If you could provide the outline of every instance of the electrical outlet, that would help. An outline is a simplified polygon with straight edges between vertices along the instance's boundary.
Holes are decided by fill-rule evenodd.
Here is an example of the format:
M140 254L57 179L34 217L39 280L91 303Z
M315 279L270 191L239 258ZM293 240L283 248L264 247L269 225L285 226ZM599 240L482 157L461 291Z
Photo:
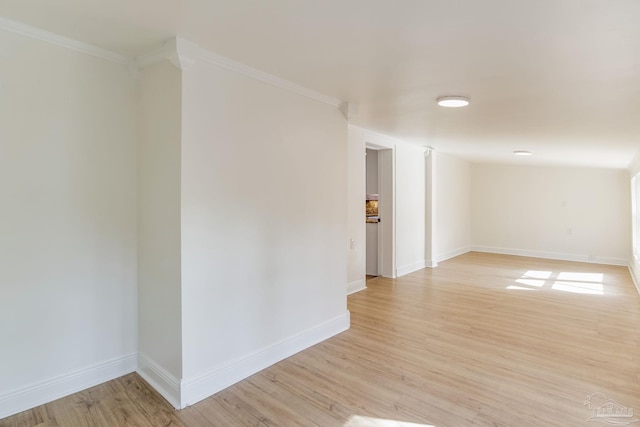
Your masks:
M355 249L355 241L354 239L350 239L350 249Z
M589 256L588 254L588 259L589 261L593 261L595 260L595 256L590 254Z

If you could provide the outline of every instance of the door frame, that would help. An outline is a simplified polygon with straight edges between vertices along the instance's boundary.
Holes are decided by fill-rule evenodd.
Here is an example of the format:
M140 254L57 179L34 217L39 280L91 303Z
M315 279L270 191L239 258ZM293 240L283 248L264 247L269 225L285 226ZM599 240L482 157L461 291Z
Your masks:
M395 191L395 144L375 138L372 139L370 135L365 135L365 149L369 149L378 151L378 181L379 209L380 221L378 225L378 275L383 277L396 278L396 237L395 208L396 208Z

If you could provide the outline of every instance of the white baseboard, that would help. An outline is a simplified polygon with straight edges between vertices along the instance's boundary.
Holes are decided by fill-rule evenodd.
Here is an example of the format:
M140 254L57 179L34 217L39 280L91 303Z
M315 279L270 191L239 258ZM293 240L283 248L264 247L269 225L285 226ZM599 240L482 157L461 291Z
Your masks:
M459 248L455 250L444 253L436 256L436 261L438 262L442 262L450 259L464 254L470 251L472 247L466 246L468 247Z
M427 260L423 260L416 263L408 265L403 266L396 269L396 277L400 277L425 268L426 266L427 268Z
M24 387L0 396L0 419L4 418L23 411L52 401L136 371L137 355L132 354L116 358L90 366L89 367Z
M624 266L628 266L628 260L626 259L606 257L597 257L593 260L589 260L588 255L559 253L536 251L508 248L504 248L481 246L472 246L470 251L520 256L528 257L549 259L590 263L611 265Z
M138 364L137 373L171 404L177 409L182 409L181 402L180 381L149 357L139 352L138 357Z
M438 263L436 259L429 259L425 261L425 266L428 268L436 268L438 265Z
M312 328L253 353L236 359L221 365L201 375L183 381L182 394L183 407L192 405L284 359L350 328L350 316L348 312Z
M359 279L359 280L348 283L347 288L347 295L351 295L352 294L363 290L367 288L366 285L365 279Z

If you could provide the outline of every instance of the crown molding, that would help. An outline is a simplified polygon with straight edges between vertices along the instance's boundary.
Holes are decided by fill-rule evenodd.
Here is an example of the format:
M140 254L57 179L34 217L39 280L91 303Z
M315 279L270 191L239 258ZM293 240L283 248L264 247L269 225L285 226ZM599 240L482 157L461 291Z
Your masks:
M327 104L344 110L345 106L342 101L292 82L203 49L193 42L177 37L170 40L157 50L140 56L133 61L124 55L83 42L15 21L0 17L0 29L49 43L92 56L120 64L127 65L131 74L135 78L139 73L139 69L146 67L164 60L168 60L177 67L183 70L189 67L199 59L210 64L241 74L254 79ZM349 111L348 109L342 112L348 117Z
M303 96L323 102L338 108L344 103L342 101L328 96L316 91L307 88L287 80L240 63L212 52L205 51L201 59L206 62L220 67L246 76L265 83L290 91Z
M113 62L126 65L130 63L130 59L123 55L86 43L56 34L34 27L25 24L0 17L0 29L42 41L82 53Z
M170 61L173 65L182 70L186 69L194 63L198 57L202 56L202 50L196 44L184 39L178 38L173 38L164 43L162 47L156 50L140 56L135 61L138 68L144 68L166 60Z
M339 107L344 116L347 120L349 120L355 116L357 114L358 110L358 104L351 103L347 102L343 102Z
M198 60L217 66L224 69L244 75L251 78L330 105L339 108L343 105L342 101L325 95L292 82L206 50L194 43L182 38L177 37L166 42L160 49L138 57L135 62L139 68L144 68L167 59L177 67L184 70Z

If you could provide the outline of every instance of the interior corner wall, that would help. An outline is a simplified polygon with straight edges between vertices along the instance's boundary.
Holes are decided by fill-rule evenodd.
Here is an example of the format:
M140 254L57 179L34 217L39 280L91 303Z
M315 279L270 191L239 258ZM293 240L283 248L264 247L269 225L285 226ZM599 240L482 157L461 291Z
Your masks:
M425 241L426 232L425 225L425 156L423 148L405 143L398 143L396 147L396 189L396 260L397 276L401 276L423 268L426 266Z
M630 221L630 187L629 176L626 170L486 164L473 164L472 169L472 218L471 225L473 250L579 261L589 261L609 264L628 265L628 260L631 234Z
M435 217L433 249L435 261L440 262L470 251L471 241L471 166L469 162L449 154L437 152L433 154L437 163L435 170L435 199L433 205L436 210Z
M365 288L365 263L366 249L365 226L365 205L366 191L365 187L366 175L365 166L366 162L365 155L366 150L364 139L360 137L360 131L349 125L348 132L348 169L347 192L347 238L349 243L347 285L348 294Z
M181 244L181 145L182 71L166 61L144 68L140 76L138 162L138 259L139 373L175 406L180 407L179 383L182 376Z
M136 85L125 66L96 58L38 40L0 30L2 61L0 74L0 243L0 419L10 415L133 371L137 349L136 282Z
M184 404L192 404L280 360L348 328L349 318L346 303L347 253L347 123L338 108L200 60L183 71L182 126L182 269Z
M425 267L434 268L438 266L435 251L436 228L435 225L436 218L435 205L436 199L435 195L436 189L436 152L432 150L425 153L425 239Z
M629 243L628 249L629 269L634 281L634 284L640 293L640 263L634 254L633 241ZM631 180L640 173L640 152L639 150L634 158L630 163L628 170L628 178L630 187L629 190L629 199L633 202L634 198L633 191L631 184ZM635 225L633 224L638 224L637 220L631 216L630 220L631 224L631 231L632 239L640 233L640 230L634 229ZM633 214L634 208L630 207L630 215ZM635 209L637 212L637 207Z

